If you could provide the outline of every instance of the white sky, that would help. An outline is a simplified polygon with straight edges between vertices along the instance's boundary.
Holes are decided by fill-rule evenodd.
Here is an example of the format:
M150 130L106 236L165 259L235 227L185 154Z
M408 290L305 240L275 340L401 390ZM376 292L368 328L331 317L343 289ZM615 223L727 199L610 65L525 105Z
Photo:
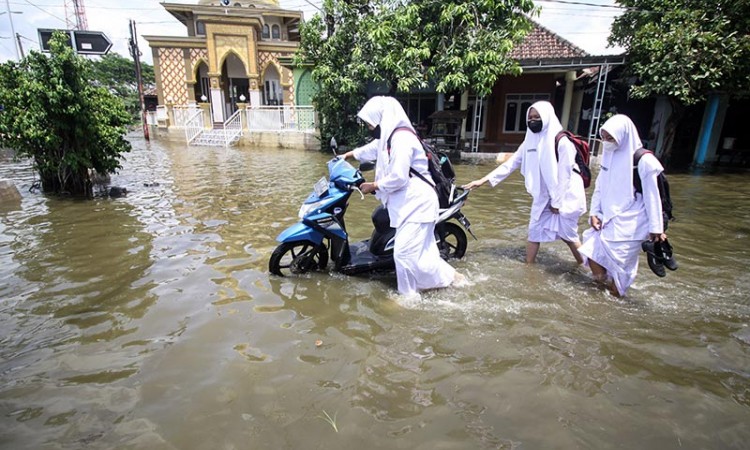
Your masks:
M129 36L129 20L134 19L136 23L142 60L152 64L151 50L142 35L186 36L185 27L165 11L158 0L130 0L126 1L98 0L84 0L89 31L102 31L113 43L112 51L129 58L127 45ZM542 14L535 19L549 29L591 54L597 55L620 53L621 49L607 48L607 39L611 23L621 10L613 7L615 0L534 0L537 5L542 7ZM21 44L25 53L31 50L39 50L38 29L66 29L65 0L0 0L0 63L16 57L8 12L10 8L13 27L16 33L21 35ZM282 8L304 11L307 20L318 10L312 5L320 5L321 0L280 0ZM171 3L198 3L190 0L170 0Z

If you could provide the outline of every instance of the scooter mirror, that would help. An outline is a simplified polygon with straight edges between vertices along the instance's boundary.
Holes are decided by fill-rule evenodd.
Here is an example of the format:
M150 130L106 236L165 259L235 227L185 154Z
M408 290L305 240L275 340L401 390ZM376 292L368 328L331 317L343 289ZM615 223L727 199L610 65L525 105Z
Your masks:
M375 162L371 161L365 161L361 163L360 162L359 169L362 173L363 172L374 170L375 166Z
M331 137L330 144L330 146L335 155L336 153L336 152L338 148L337 142L335 138L336 137Z

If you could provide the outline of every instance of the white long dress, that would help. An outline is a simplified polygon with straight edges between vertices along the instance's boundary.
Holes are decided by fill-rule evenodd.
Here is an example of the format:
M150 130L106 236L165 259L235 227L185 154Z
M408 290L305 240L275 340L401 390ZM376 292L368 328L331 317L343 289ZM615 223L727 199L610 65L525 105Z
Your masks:
M576 151L572 143L566 139L561 139L558 148L559 158L556 165L557 175L557 184L554 189L550 189L543 176L537 175L537 181L539 185L538 193L530 192L533 198L528 231L528 240L532 242L550 242L560 239L572 242L579 242L578 227L578 219L586 210L586 198L582 177L574 172ZM524 159L527 155L536 153L538 149L522 146L503 164L491 172L487 178L490 184L494 187L508 177L511 173L524 165ZM549 207L554 207L560 210L558 214L553 213Z
M425 152L400 105L396 100L390 97L373 97L360 112L360 117L369 123L379 123L381 130L381 138L353 151L354 157L359 160L377 160L375 180L379 186L375 196L388 208L391 227L396 228L394 255L399 295L412 296L421 290L445 287L452 283L456 270L441 258L434 234L439 208L438 200L434 187L418 177L410 175L410 167L430 180ZM389 150L385 142L398 127L408 127L413 131L400 130L394 133Z
M597 178L594 192L591 202L590 215L598 217L602 223L600 230L590 228L583 233L583 245L578 249L581 254L597 263L607 270L607 276L613 280L619 294L623 296L632 284L637 274L641 243L648 238L649 233L659 234L663 232L662 210L657 181L657 176L664 170L656 157L649 153L639 159L637 170L642 183L643 193L636 193L633 184L633 155L642 145L635 126L626 115L614 115L602 127L620 143L611 148L605 148L602 157L601 169Z

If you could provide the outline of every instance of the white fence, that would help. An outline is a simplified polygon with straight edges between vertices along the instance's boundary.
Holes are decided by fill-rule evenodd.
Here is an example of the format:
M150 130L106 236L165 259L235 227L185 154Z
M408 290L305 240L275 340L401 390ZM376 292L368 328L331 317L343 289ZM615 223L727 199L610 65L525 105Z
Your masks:
M171 126L178 128L185 128L191 120L195 117L197 112L203 111L197 105L193 104L187 105L176 105L172 106L172 110L174 118L174 122Z
M316 128L315 111L312 106L285 106L248 106L246 111L247 115L247 126L249 131L272 131L295 132L314 132Z
M317 128L317 116L313 106L301 106L284 105L280 106L248 106L244 111L240 110L231 116L231 128L239 128L252 132L280 132L313 133ZM170 107L172 122L169 126L180 129L185 129L188 139L197 137L197 127L199 119L201 126L211 126L203 120L198 118L203 110L195 104L187 105L174 105ZM153 125L163 125L170 121L169 109L165 106L158 106L155 112L148 114L148 124ZM237 113L245 116L243 120L236 120Z

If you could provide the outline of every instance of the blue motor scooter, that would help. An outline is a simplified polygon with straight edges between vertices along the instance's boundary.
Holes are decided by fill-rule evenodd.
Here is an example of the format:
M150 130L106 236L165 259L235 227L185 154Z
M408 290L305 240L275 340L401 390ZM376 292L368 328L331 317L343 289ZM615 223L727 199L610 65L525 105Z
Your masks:
M313 191L304 202L299 211L301 221L284 230L277 238L280 243L273 252L269 261L269 272L281 276L297 275L327 268L329 257L334 262L334 270L349 275L395 270L393 252L395 229L391 227L387 210L382 205L377 207L371 216L374 228L370 239L350 244L344 218L350 197L355 190L364 199L359 187L365 180L361 170L371 170L374 163L363 163L358 170L343 159L335 157L327 162L329 178L322 177L313 187ZM452 200L447 208L440 210L435 232L437 243L443 259L462 258L467 250L467 236L461 227L449 220L454 219L459 223L476 239L470 229L470 222L460 210L470 193L456 186ZM335 138L330 145L336 154Z

